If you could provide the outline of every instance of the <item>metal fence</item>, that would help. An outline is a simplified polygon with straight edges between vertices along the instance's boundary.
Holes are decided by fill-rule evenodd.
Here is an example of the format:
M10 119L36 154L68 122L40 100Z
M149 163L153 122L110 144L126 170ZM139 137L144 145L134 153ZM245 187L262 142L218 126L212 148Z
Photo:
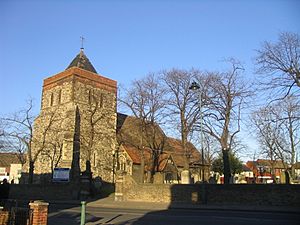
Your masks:
M10 211L9 225L32 225L33 212L34 211L28 208L12 207Z
M0 225L32 225L33 214L33 210L32 210L27 207L18 207L18 203L16 200L8 199L4 201L1 201L3 207L2 208L0 214Z

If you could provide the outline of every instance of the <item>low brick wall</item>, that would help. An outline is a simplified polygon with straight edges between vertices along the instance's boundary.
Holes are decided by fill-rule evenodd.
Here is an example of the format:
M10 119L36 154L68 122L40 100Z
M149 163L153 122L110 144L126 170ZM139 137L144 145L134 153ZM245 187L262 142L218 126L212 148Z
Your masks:
M45 185L35 184L16 184L10 185L10 191L9 198L12 199L17 199L36 200L38 199L49 200L53 199L58 200L66 200L77 199L79 194L79 187L71 184L67 184L61 183L63 184L49 184Z
M120 175L117 180L116 187L116 201L130 201L153 202L178 203L207 204L220 204L253 205L296 206L300 206L300 185L289 185L269 184L271 185L247 184L241 185L235 184L228 185L208 184L192 184L188 185L184 184L138 184L128 175Z
M49 204L47 202L39 201L35 201L30 203L29 204L30 211L28 208L7 208L3 210L0 210L0 225L20 224L41 225L47 225L48 221L48 208Z

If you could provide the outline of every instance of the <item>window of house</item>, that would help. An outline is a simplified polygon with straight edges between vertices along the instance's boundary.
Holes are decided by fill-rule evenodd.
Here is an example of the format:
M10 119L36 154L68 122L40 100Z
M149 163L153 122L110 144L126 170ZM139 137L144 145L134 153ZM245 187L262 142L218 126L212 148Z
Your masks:
M126 171L126 158L123 156L121 156L120 159L120 170Z

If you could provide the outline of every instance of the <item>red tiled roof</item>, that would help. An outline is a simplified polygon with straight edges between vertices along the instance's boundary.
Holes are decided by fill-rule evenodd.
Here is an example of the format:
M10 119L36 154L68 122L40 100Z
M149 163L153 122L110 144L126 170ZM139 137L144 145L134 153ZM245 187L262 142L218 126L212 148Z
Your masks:
M263 159L258 159L255 161L247 161L246 165L251 169L254 169L260 166L264 166L271 167L273 162L274 169L275 168L276 169L284 169L285 167L282 161L280 160L274 160L274 161Z
M184 166L185 158L184 159L185 153L180 140L168 137L164 133L158 124L151 124L144 128L145 131L142 134L141 124L142 126L141 120L135 117L122 114L118 113L117 122L117 135L118 143L122 145L128 154L135 164L141 164L141 157L139 148L143 145L145 157L150 162L151 153L151 149L156 148L160 150L163 150L163 154L160 156L159 161L160 162L159 167L163 168L165 164L164 163L171 154L172 158L177 166L182 167ZM190 162L192 163L200 161L200 154L191 142L187 142L187 152L190 156ZM151 138L151 134L154 134L155 138Z

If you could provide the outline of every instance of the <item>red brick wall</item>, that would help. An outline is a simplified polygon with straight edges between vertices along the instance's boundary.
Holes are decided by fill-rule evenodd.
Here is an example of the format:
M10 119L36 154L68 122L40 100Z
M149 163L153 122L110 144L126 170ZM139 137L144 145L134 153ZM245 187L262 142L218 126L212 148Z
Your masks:
M31 209L33 210L33 212L32 225L47 225L48 217L48 206L49 204L45 202L39 201L35 201L29 204Z
M7 211L0 211L0 225L7 225L9 221L9 212Z
M65 80L67 81L68 80L72 77L81 81L82 82L89 83L93 83L95 87L100 87L106 90L116 94L117 90L117 82L108 78L102 76L85 70L78 68L74 67L55 75L45 79L43 85L43 89L47 90L52 88L59 84Z

